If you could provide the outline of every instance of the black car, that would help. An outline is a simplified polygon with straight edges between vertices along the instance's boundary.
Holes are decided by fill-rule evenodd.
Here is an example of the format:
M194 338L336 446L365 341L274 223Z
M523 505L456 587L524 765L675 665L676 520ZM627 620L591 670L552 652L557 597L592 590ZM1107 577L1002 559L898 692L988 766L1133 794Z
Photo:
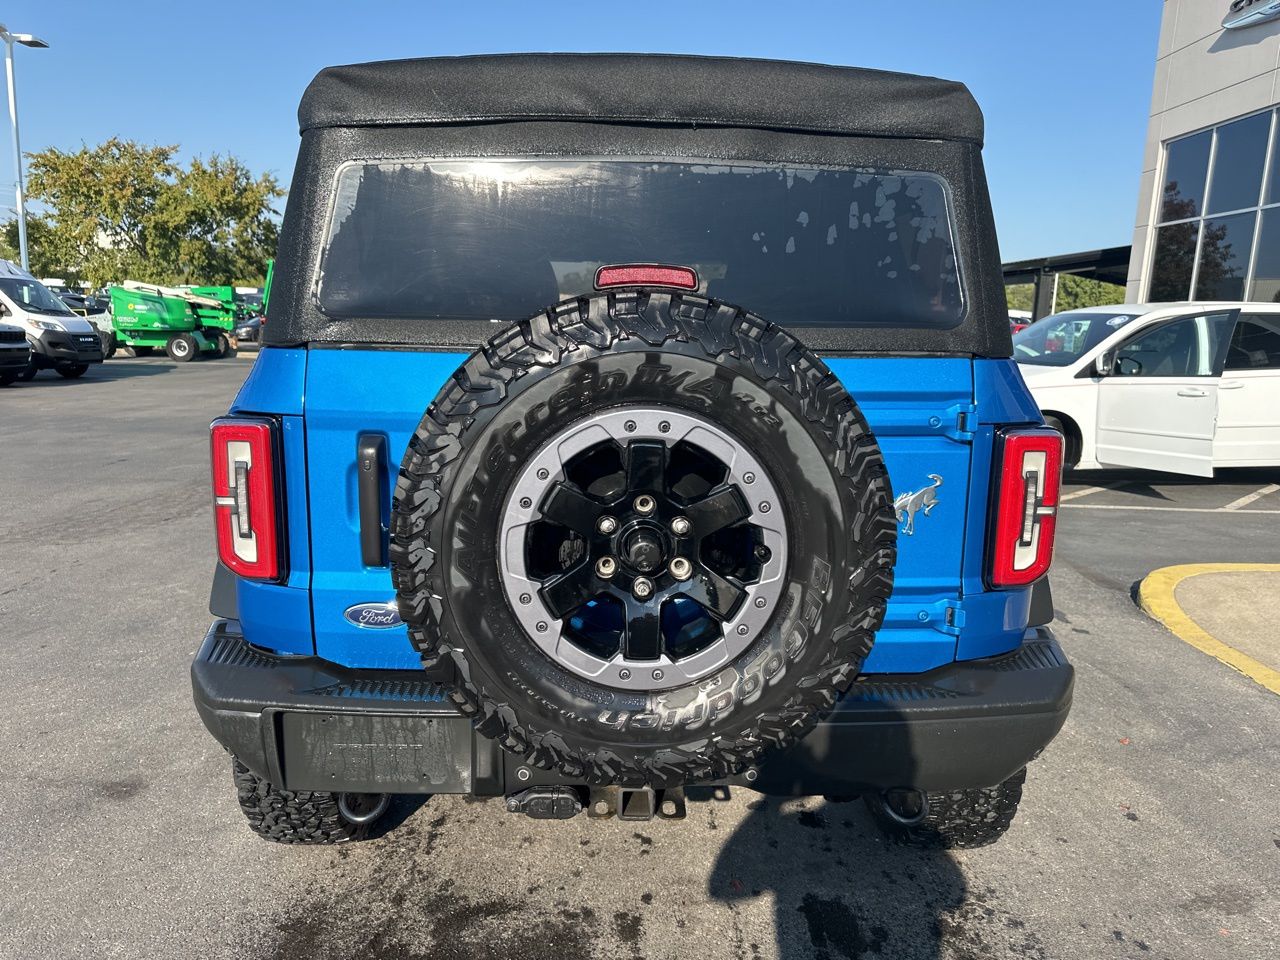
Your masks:
M262 317L254 315L249 317L237 324L234 331L236 339L241 343L259 341L262 324Z

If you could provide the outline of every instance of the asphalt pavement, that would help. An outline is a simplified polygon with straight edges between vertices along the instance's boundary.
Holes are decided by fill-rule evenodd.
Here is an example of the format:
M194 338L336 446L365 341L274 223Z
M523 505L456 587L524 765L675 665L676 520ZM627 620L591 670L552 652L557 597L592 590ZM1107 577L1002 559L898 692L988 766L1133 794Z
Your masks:
M1022 810L1005 840L990 848L957 854L919 852L885 844L858 804L767 800L744 790L701 798L681 822L537 822L507 814L499 803L446 798L396 803L394 829L375 841L332 848L279 848L250 834L235 804L226 755L203 730L191 706L187 669L205 629L212 542L207 473L207 422L226 408L251 360L204 361L185 365L150 358L113 360L73 383L48 375L0 392L0 704L0 828L0 957L229 957L556 958L980 958L1265 958L1275 956L1280 910L1280 699L1148 620L1132 603L1133 586L1150 570L1179 562L1277 560L1280 492L1224 509L1280 480L1276 472L1233 474L1211 483L1132 475L1074 478L1062 514L1053 587L1060 640L1078 668L1075 708L1061 736L1030 769Z

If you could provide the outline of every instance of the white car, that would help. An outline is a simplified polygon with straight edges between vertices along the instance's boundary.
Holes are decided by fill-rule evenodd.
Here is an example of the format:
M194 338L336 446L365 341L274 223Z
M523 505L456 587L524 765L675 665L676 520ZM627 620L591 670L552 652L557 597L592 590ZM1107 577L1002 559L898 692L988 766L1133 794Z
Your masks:
M10 261L0 259L0 322L18 326L23 330L31 348L30 362L19 379L31 380L40 369L51 368L64 378L75 379L103 360L102 340L96 327L67 308L63 302L31 275Z
M1107 306L1081 309L1044 318L1014 336L1014 357L1048 424L1062 430L1067 440L1067 463L1081 470L1118 467L1147 469L1209 477L1216 467L1280 466L1280 304L1197 302Z

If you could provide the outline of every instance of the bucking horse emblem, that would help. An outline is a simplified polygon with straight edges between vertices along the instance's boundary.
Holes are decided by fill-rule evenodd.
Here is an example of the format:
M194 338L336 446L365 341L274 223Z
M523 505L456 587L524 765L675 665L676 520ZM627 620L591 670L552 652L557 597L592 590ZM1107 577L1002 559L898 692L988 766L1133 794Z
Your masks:
M901 494L894 500L894 508L897 520L902 525L901 533L913 536L916 516L921 512L926 516L930 515L931 511L938 502L937 490L943 484L943 478L935 473L927 476L933 483L916 491Z

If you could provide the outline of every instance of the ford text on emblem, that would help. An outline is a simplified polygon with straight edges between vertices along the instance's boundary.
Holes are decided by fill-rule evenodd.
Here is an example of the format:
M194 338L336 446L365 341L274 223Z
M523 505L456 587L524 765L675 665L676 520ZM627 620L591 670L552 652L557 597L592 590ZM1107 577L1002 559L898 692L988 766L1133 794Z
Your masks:
M1241 28L1260 23L1280 17L1280 0L1233 0L1221 25L1227 29Z
M344 616L347 621L358 627L373 629L386 629L401 626L402 622L395 602L367 602L350 606L344 612Z

